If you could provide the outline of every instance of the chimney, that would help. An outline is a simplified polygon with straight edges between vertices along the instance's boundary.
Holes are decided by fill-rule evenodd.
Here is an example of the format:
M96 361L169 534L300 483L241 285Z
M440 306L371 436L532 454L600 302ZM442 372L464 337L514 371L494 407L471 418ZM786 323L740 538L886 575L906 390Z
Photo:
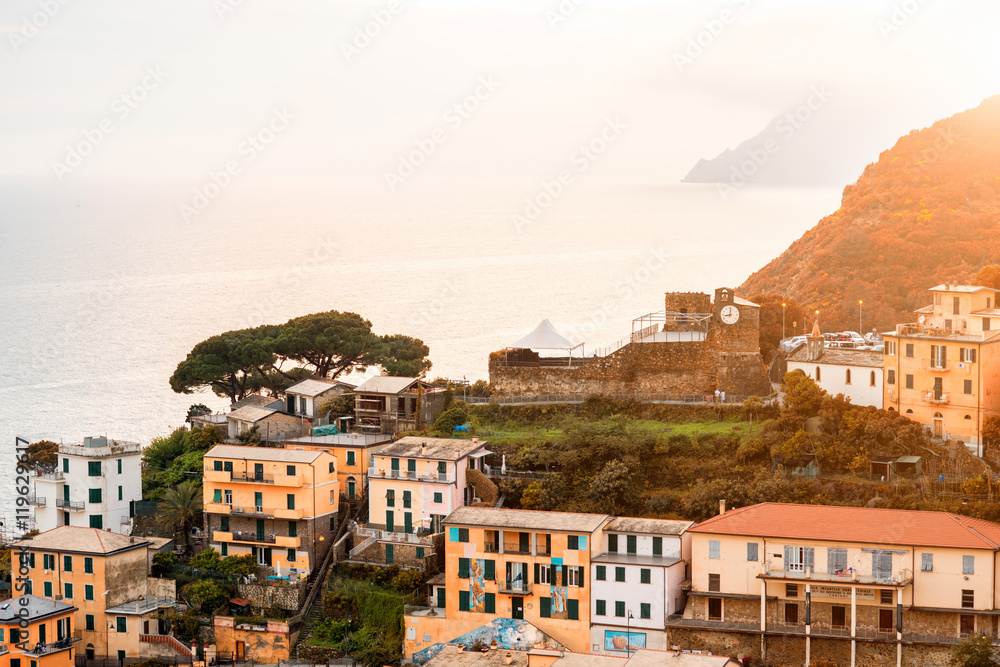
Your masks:
M473 436L472 439L473 444L477 444L478 442L478 438L477 436Z
M726 500L724 499L720 499L719 502L719 514L720 516L725 514L726 510Z
M421 454L422 456L426 456L427 452L427 446L425 441L421 446Z

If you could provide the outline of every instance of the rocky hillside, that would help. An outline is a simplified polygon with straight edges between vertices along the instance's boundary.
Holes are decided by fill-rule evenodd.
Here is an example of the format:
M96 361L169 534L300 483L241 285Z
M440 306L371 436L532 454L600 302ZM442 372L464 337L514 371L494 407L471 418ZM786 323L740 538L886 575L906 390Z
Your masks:
M913 320L912 310L927 304L926 288L948 281L969 282L981 266L1000 261L1000 96L994 96L977 107L908 134L866 168L858 180L844 189L841 206L798 239L780 256L749 277L739 290L744 294L774 292L791 295L810 310L820 308L824 330L858 328L858 301L863 299L865 329L876 326L882 329Z

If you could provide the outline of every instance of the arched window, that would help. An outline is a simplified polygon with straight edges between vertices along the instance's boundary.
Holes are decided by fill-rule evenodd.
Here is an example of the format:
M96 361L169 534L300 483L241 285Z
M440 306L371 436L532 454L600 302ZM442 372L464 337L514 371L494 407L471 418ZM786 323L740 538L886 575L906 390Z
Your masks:
M347 480L347 495L348 499L355 499L357 491L356 486L356 481L354 477L350 476Z
M821 379L821 376L820 367L817 366L815 370L815 379L818 383Z
M939 412L936 412L933 417L936 419L943 419L943 415Z
M907 409L905 413L906 414L910 415L914 413L913 412L912 409Z
M964 418L966 420L970 420L972 419L970 415L965 415Z
M889 407L888 410L890 412L896 412L894 408L893 407Z
M847 368L846 373L846 384L851 384L851 370Z
M875 371L871 371L870 374L870 386L875 388L876 384L876 376Z

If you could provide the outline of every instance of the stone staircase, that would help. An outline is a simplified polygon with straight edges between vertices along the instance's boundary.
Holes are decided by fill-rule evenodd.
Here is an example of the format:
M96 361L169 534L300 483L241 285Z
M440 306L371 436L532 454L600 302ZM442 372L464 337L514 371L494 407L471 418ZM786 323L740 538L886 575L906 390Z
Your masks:
M311 638L316 625L324 618L323 606L321 602L320 604L313 604L309 612L305 618L296 641L296 644L291 654L292 659L297 659L301 657L299 654L301 648L306 641Z

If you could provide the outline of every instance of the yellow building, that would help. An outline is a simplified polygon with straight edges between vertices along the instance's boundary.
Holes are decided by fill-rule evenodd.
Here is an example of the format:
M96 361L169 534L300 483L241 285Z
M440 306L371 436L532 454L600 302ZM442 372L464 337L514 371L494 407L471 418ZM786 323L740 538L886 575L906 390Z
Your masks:
M94 528L62 526L12 544L12 564L24 566L26 580L23 592L49 600L73 605L75 629L82 639L79 649L87 656L145 657L143 638L166 635L166 628L158 617L162 611L175 605L175 581L148 577L148 543L141 539Z
M480 507L459 507L445 519L445 585L436 587L432 595L434 607L414 610L404 616L406 632L403 651L407 657L456 638L498 619L510 619L526 621L562 645L576 652L588 652L590 648L590 557L603 551L603 528L611 518L606 515L546 512Z
M897 325L895 332L885 334L883 404L886 409L894 410L924 425L937 437L952 439L975 445L980 444L983 422L987 417L1000 415L1000 345L1000 306L997 302L999 291L985 287L945 284L929 289L934 303L916 311L917 322Z
M73 616L77 610L73 605L28 595L11 599L0 604L0 667L71 667L74 663L74 649L79 639L73 636Z
M1000 524L942 512L766 503L729 511L690 528L692 547L690 591L683 618L671 617L667 622L670 643L684 648L753 656L770 664L810 664L810 659L827 659L839 665L876 664L946 664L952 647L962 637L981 632L996 637L1000 586Z
M341 434L308 436L287 440L281 445L287 449L302 449L312 451L326 451L335 457L337 474L341 492L347 500L353 500L364 497L367 491L367 478L369 467L374 465L374 455L393 442L393 436L386 434L342 433Z
M335 458L325 451L217 445L204 455L204 505L211 546L220 551L223 556L253 554L258 563L302 575L319 566L331 545L337 526L339 499L339 487Z

